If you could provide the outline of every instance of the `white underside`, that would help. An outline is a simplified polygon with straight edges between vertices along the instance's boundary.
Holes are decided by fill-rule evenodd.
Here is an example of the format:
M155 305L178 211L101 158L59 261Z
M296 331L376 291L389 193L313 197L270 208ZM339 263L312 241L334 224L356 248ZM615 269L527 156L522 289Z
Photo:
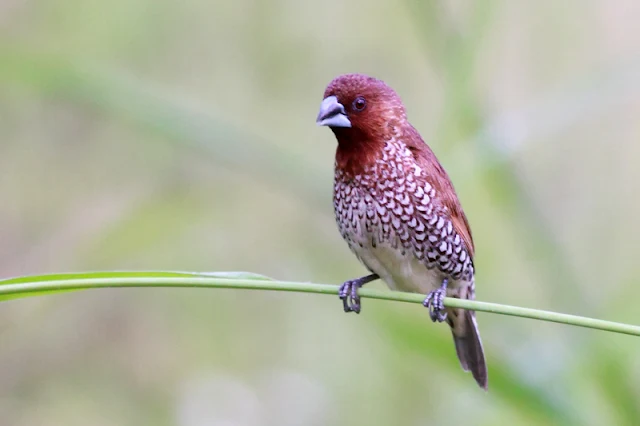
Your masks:
M408 251L403 255L399 249L394 248L388 243L379 244L374 248L369 245L362 248L358 246L354 248L354 252L371 271L379 275L382 280L393 290L425 294L440 287L446 275L442 274L437 268L429 269ZM455 290L461 282L450 281L448 286L449 290Z

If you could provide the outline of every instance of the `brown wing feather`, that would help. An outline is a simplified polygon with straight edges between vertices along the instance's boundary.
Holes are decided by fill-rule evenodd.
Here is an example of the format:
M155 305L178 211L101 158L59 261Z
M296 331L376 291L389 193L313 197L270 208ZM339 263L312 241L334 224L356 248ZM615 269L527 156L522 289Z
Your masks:
M412 152L417 162L427 173L427 182L434 187L437 195L435 202L440 204L449 214L454 228L464 242L470 256L473 260L474 254L474 245L471 230L467 218L459 201L453 185L446 172L440 163L433 152L423 140L415 128L411 127L405 134L405 143Z

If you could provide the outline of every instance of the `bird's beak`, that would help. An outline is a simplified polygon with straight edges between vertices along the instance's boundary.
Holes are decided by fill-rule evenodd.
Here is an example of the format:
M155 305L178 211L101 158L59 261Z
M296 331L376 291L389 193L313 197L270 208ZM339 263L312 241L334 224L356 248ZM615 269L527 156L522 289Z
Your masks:
M351 127L351 123L347 117L345 111L344 106L338 102L336 96L329 96L323 100L321 104L319 113L317 117L316 123L321 126L338 127Z

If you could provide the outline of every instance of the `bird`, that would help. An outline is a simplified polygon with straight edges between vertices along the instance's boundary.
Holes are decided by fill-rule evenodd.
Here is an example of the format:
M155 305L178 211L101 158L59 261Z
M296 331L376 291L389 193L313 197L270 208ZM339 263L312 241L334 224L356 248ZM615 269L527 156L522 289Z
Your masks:
M463 369L470 372L479 386L486 390L488 386L488 373L482 344L474 311L444 307L444 297L475 299L474 245L469 224L449 176L431 149L408 120L403 102L395 91L383 81L363 74L344 74L333 79L326 88L316 121L317 125L330 127L337 141L334 176L333 203L335 216L339 231L353 253L369 271L369 275L346 281L338 288L345 312L361 312L361 303L357 289L370 282L381 278L391 290L425 294L424 306L428 308L430 319L435 322L447 322L451 329L457 356Z

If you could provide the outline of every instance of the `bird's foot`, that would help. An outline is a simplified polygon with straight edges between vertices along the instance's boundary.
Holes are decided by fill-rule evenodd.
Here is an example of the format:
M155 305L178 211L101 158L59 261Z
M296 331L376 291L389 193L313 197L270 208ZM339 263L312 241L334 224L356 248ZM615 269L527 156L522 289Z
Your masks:
M361 309L360 298L357 291L360 286L358 280L350 280L343 283L340 287L339 292L339 296L343 303L344 311L349 312L353 311L354 312L359 313Z
M423 305L429 309L430 318L434 322L441 322L445 321L447 317L447 313L444 306L444 299L446 295L448 279L444 279L442 284L439 288L428 293L428 294L424 300Z
M352 280L347 281L342 284L339 289L339 297L343 302L344 312L352 312L359 313L361 309L360 298L357 292L360 287L369 282L379 278L375 273L367 276Z

